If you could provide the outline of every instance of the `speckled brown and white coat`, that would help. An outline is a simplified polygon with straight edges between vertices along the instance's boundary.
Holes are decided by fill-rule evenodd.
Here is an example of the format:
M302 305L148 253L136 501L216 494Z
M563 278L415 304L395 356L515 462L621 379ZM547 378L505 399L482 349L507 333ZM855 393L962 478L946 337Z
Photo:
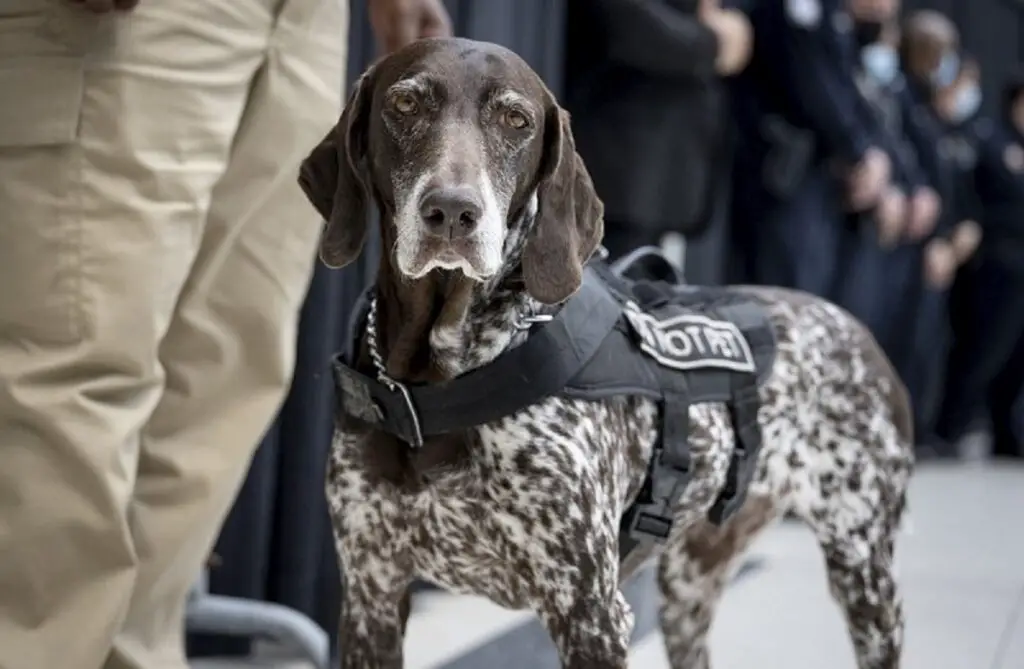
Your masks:
M327 222L320 256L333 267L350 263L363 248L371 202L381 213L382 254L376 288L379 347L389 376L405 382L440 382L487 363L522 339L521 319L555 309L579 287L581 266L601 242L601 204L573 144L568 118L533 71L514 54L498 46L465 40L423 40L375 64L359 81L337 127L308 157L299 181ZM649 400L625 397L600 402L552 398L464 434L433 438L419 451L350 417L340 416L329 464L327 494L345 583L341 634L342 666L349 669L399 669L411 581L425 578L454 592L480 594L504 606L535 611L556 642L564 668L625 669L633 616L618 587L636 563L620 566L616 549L620 517L637 493L656 439L656 406ZM660 548L661 625L673 669L707 669L709 627L731 566L760 530L789 511L808 523L825 553L831 590L843 610L861 669L895 669L900 663L904 618L893 572L893 552L912 468L911 429L906 393L873 338L849 314L817 298L777 288L735 288L755 292L768 303L779 346L771 374L761 390L764 445L746 504L721 528L707 523L706 514L722 487L735 440L727 407L711 403L690 407L693 478L678 505L672 537ZM363 337L357 364L368 374L375 372Z

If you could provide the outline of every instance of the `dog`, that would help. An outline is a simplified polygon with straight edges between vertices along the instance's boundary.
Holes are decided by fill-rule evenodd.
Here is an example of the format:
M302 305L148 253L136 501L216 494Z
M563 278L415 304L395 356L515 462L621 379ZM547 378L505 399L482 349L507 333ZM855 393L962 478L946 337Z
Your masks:
M325 221L319 257L330 267L346 266L363 252L372 208L380 212L381 257L369 317L358 325L355 366L399 391L411 384L441 384L487 365L531 336L522 324L549 317L579 289L588 259L600 248L603 208L574 144L569 118L535 72L515 54L499 46L462 39L423 39L374 63L356 83L338 124L304 161L298 181ZM428 438L416 449L359 417L340 412L328 465L326 493L345 585L340 626L342 667L400 669L411 582L423 578L455 593L480 594L505 607L535 611L555 642L563 668L625 669L633 616L619 586L628 575L617 554L620 518L639 493L658 435L657 406L648 398L624 396L595 401L554 396L473 429ZM825 553L830 589L845 615L860 669L899 667L905 620L893 568L893 554L913 465L911 419L906 391L870 334L846 312L821 299L781 288L730 287L765 302L778 348L761 390L758 421L764 440L743 507L719 527L707 515L725 482L736 433L723 403L696 404L689 408L690 483L676 505L671 535L647 552L657 552L661 626L672 668L709 668L708 630L731 568L760 531L787 513L808 523Z

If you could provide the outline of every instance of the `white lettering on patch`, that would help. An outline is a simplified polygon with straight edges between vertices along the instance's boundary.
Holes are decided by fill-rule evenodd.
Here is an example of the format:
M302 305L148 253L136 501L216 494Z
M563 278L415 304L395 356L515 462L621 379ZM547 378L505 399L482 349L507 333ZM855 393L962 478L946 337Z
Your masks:
M684 314L661 320L641 311L635 304L629 303L624 312L633 329L639 337L641 349L663 366L680 370L689 370L705 368L717 368L743 372L754 372L756 368L754 358L748 343L737 326L733 323L694 314Z

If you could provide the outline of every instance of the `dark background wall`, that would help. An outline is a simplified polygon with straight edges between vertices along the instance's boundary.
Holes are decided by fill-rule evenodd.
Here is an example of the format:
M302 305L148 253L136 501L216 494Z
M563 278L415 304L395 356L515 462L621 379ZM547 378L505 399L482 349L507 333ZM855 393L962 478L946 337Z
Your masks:
M361 261L341 271L318 268L304 308L295 379L291 393L257 453L248 478L227 521L215 549L220 565L211 571L210 586L215 593L279 602L311 616L328 631L336 630L340 583L323 496L324 467L330 440L333 393L328 367L330 355L341 347L349 309L373 273L377 248L372 243ZM541 73L556 93L562 88L562 53L565 33L564 0L447 0L458 35L497 42L514 49ZM906 10L928 7L948 13L962 28L965 47L979 59L984 73L987 110L992 110L1004 77L1024 58L1024 0L905 0ZM722 282L723 232L727 215L721 210L718 223L705 238L689 245L687 277L697 284ZM364 0L353 0L348 78L351 83L374 57L374 43L367 24ZM234 640L190 637L190 651L199 654L247 653L247 646Z

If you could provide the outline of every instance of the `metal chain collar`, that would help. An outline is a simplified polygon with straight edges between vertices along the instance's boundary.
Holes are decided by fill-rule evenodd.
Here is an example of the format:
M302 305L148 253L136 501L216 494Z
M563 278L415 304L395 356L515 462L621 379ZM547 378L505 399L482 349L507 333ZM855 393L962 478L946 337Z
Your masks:
M368 351L376 372L378 381L392 391L396 390L396 382L388 376L382 355L379 346L377 326L377 318L378 300L375 294L370 302L369 311L367 318L366 331Z
M368 352L377 375L377 380L393 392L398 388L399 384L387 374L386 367L380 348L378 333L378 300L375 294L370 303L367 319L366 330ZM547 314L536 314L532 315L521 315L512 323L517 330L529 330L534 324L550 322L554 315Z

